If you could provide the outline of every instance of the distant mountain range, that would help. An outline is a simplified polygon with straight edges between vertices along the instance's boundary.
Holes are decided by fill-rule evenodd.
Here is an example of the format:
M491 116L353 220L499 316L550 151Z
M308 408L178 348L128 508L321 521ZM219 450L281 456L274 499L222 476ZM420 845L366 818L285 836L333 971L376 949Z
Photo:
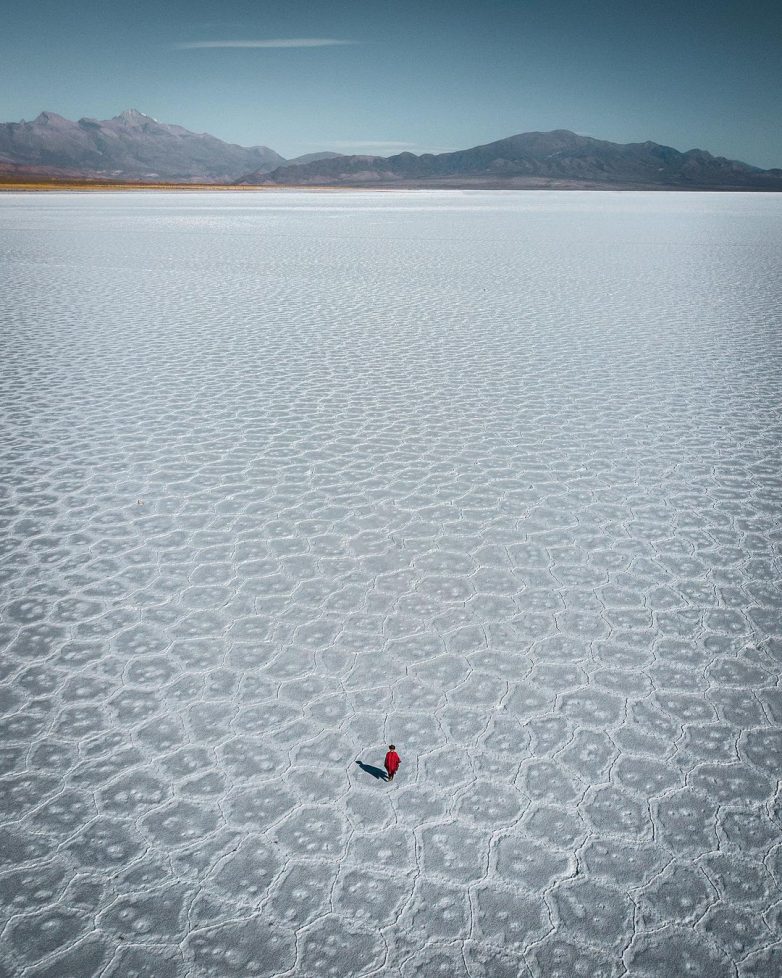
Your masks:
M402 187L599 188L782 190L782 169L763 170L745 163L714 156L703 150L695 149L684 152L652 142L619 144L582 136L566 130L525 133L466 150L435 155L403 153L385 158L376 156L343 156L296 166L283 165L271 171L251 173L237 182L244 185L289 185Z
M75 122L45 111L32 121L0 124L0 178L8 180L69 179L124 182L229 183L241 186L447 187L649 189L782 190L782 169L765 170L695 149L684 152L652 142L617 144L562 130L526 133L457 152L419 155L404 153L388 157L315 153L288 160L266 146L244 147L161 122L130 108L110 120L81 119Z
M295 164L266 146L244 147L226 142L207 134L196 134L179 126L162 123L131 108L111 119L102 121L86 118L73 122L54 113L42 112L34 121L0 124L0 171L17 178L28 173L34 177L47 177L142 181L230 183L248 172L263 173L281 166ZM300 159L306 163L337 154L310 154Z

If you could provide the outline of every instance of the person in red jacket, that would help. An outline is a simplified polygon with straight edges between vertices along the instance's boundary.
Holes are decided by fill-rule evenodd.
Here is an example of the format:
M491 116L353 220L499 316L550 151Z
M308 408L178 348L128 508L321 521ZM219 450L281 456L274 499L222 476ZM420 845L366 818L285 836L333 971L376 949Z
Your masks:
M387 774L387 780L392 782L402 760L401 759L396 751L395 745L391 744L385 758L384 764Z

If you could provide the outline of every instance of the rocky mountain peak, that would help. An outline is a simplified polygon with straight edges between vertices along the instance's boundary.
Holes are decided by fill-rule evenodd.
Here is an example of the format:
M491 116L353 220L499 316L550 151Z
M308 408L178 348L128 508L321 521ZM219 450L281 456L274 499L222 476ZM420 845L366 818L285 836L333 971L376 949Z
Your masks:
M120 122L128 126L139 126L150 122L154 123L158 120L142 113L134 108L130 108L123 111L118 115L114 117L111 121Z
M33 121L33 125L46 126L54 126L58 127L72 125L68 120L56 113L46 111L42 111Z
M77 123L51 112L43 112L31 123L0 123L0 163L17 167L24 166L33 167L38 175L45 168L93 177L132 180L230 182L247 172L268 171L286 163L285 158L264 146L244 147L227 143L215 137L191 132L181 127L164 124L134 108L128 108L110 119L81 118Z

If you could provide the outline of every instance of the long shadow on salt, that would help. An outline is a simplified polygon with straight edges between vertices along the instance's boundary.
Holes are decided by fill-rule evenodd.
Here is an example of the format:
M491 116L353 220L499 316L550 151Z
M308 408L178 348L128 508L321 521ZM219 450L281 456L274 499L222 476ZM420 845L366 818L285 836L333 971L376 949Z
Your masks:
M358 759L356 763L364 772L372 776L373 778L386 781L386 774L384 770L371 765L366 764Z

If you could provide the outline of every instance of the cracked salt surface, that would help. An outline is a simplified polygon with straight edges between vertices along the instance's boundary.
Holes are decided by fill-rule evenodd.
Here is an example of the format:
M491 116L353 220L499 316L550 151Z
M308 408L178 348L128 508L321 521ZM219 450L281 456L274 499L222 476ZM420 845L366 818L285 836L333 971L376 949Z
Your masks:
M0 199L3 436L0 587L0 977L392 978L767 977L782 976L782 560L781 197L772 195L517 193L5 194ZM404 762L393 786L373 775L391 741Z

